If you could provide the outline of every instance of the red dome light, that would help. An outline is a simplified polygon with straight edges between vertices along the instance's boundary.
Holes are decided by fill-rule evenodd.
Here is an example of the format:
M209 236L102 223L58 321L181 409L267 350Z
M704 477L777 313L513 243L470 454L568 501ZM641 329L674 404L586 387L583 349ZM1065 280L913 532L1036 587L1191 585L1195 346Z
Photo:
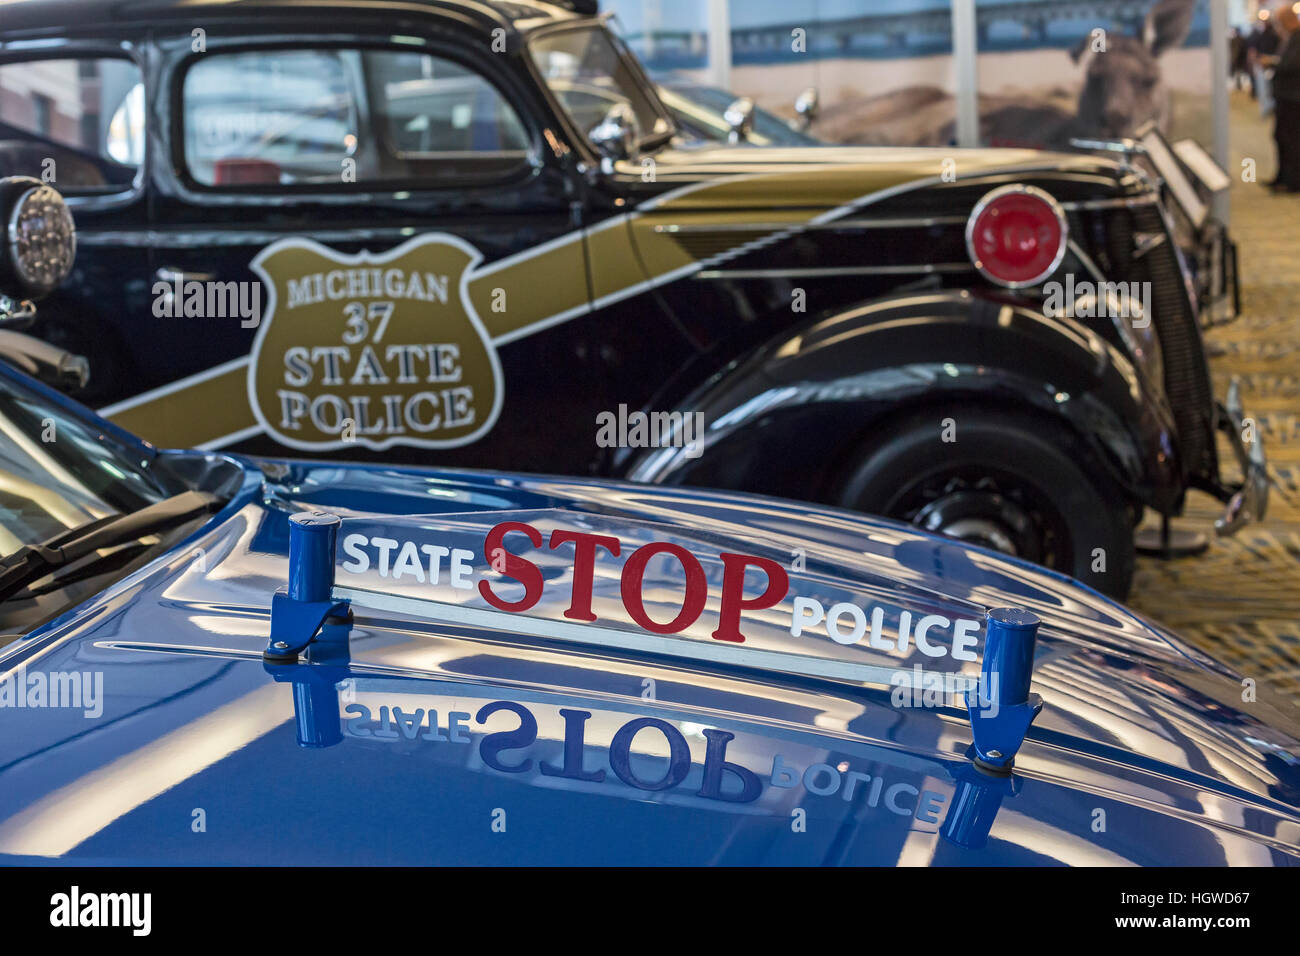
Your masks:
M993 189L977 203L967 222L966 237L968 253L974 265L988 279L1006 287L1015 288L1037 285L1053 273L1064 257L1068 236L1068 226L1063 210L1050 194L1035 187L1016 184Z

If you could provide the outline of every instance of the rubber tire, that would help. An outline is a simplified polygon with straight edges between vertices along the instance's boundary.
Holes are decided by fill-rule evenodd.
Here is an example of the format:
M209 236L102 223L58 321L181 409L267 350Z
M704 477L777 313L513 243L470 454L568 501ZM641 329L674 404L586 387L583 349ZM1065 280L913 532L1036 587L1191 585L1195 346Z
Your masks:
M1063 427L1002 411L967 407L938 407L912 417L873 439L872 447L849 467L838 498L842 507L892 517L886 510L894 495L921 476L934 471L936 463L961 467L985 465L1015 475L1034 488L1059 514L1070 538L1071 566L1055 568L1116 599L1123 600L1131 588L1135 559L1132 513L1127 497L1106 476L1086 474L1059 443L1071 440ZM944 443L942 422L946 417L955 420L957 441ZM1093 549L1104 548L1106 571L1093 572ZM1044 435L1045 430L1056 428L1056 441Z

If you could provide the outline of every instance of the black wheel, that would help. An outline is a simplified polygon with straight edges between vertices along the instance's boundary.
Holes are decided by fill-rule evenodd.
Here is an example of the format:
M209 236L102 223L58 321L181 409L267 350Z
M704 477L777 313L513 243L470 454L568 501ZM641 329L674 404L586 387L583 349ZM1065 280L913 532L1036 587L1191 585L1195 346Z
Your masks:
M1125 496L1107 478L1082 470L1063 430L1013 414L986 409L953 407L930 410L874 437L869 451L850 466L839 498L843 506L911 523L918 527L1012 555L1067 573L1108 595L1122 599L1129 593L1134 565L1132 510ZM953 420L945 435L945 419Z

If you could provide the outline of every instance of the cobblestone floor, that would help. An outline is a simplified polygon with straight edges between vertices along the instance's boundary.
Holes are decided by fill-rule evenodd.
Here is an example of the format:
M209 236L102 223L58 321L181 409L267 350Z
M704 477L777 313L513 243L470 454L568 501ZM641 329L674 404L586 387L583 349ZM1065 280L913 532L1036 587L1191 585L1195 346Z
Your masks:
M1234 93L1232 103L1233 188L1231 231L1238 244L1243 291L1243 317L1206 335L1216 395L1223 396L1233 375L1240 377L1245 411L1256 420L1264 438L1273 480L1267 521L1245 528L1235 539L1215 539L1204 556L1167 562L1140 558L1130 604L1264 685L1271 685L1300 706L1300 195L1276 196L1261 184L1274 176L1275 164L1269 124L1259 119L1257 108L1245 95ZM1190 494L1188 509L1178 526L1209 529L1221 506L1207 495ZM1241 183L1242 159L1256 159L1259 183ZM1231 463L1231 453L1221 441L1220 458Z

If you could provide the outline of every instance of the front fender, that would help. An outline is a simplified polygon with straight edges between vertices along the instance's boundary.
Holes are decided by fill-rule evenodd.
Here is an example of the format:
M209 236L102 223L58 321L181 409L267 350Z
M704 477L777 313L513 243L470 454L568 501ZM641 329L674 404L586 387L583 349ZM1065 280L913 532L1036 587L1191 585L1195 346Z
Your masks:
M655 483L699 485L832 502L845 466L869 448L873 427L928 405L976 402L1038 417L1052 435L1058 435L1135 499L1165 514L1179 511L1184 490L1177 466L1174 423L1165 404L1150 394L1128 357L1076 320L1049 317L1014 300L958 289L885 297L783 333L712 377L680 404L678 411L703 413L704 449L663 448L625 459L617 469L633 479Z

